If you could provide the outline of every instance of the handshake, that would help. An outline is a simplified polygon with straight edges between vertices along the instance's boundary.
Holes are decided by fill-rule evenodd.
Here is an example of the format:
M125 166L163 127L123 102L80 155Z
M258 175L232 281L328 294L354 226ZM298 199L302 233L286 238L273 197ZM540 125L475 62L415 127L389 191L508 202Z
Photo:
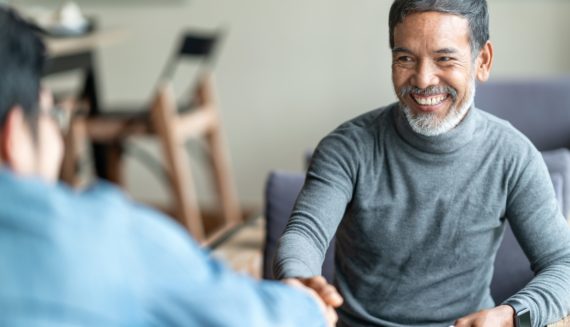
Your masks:
M335 326L338 319L335 309L342 305L343 301L342 297L334 286L328 283L324 277L319 275L307 278L293 278L283 279L282 282L286 284L300 289L310 294L319 304L328 326Z

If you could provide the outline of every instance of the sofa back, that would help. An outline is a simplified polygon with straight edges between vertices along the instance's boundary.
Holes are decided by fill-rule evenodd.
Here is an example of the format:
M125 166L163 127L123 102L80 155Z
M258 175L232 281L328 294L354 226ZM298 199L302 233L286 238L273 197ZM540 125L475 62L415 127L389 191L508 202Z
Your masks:
M528 137L535 146L541 151L563 148L570 148L570 77L558 77L554 78L509 80L492 80L478 85L475 98L475 106L506 120Z

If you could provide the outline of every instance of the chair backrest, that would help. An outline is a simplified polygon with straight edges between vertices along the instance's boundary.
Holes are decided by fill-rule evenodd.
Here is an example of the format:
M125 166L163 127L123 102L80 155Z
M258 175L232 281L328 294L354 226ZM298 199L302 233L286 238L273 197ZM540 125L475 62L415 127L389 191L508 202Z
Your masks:
M153 126L161 138L167 164L170 168L166 171L173 190L177 211L177 218L189 229L192 234L202 245L215 247L220 244L233 229L241 223L241 210L228 157L228 153L223 134L219 111L215 98L211 73L222 37L226 33L222 29L213 32L195 31L186 31L182 36L179 44L164 69L157 86L157 93L151 111ZM184 154L189 140L202 139L201 145L207 157L207 164L210 169L221 212L221 220L218 224L204 218L199 210L197 196L193 185L188 185L184 181L193 180L189 161ZM181 61L192 61L199 68L191 73L195 77L184 97L178 100L174 92L175 72ZM169 101L157 102L161 96ZM217 227L213 232L213 226Z
M570 77L556 77L558 78L523 80L494 80L478 85L475 100L476 106L499 117L507 120L529 138L538 149L542 151L565 147L570 149Z
M266 184L265 197L266 237L263 258L263 278L268 279L274 279L272 270L273 260L275 254L277 243L284 231L297 197L303 185L305 178L302 173L294 172L272 172L269 177ZM322 269L323 269L323 276L332 283L334 271L334 239L326 254Z
M226 33L224 29L220 29L213 31L205 31L189 30L182 33L180 40L175 50L165 65L156 86L157 90L167 84L174 85L175 75L177 68L182 61L191 61L196 67L196 71L193 72L194 78L191 78L182 98L178 100L177 111L184 112L193 110L196 106L197 99L194 96L197 92L201 78L209 74L213 71L221 41Z
M220 41L225 33L222 29L219 31L212 32L194 31L186 31L182 36L178 47L165 66L161 75L161 82L172 79L176 68L179 62L183 59L194 59L200 64L202 70L211 70L215 62L217 51L219 47Z

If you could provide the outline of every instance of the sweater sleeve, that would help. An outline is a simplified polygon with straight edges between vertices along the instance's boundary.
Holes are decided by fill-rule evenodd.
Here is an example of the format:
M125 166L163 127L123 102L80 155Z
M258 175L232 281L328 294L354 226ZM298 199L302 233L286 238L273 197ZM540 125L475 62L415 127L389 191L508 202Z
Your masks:
M537 276L520 291L504 302L514 307L517 311L523 307L529 308L531 313L533 326L542 326L561 319L570 313L570 229L558 206L546 167L538 151L532 149L526 164L515 177L509 191L506 213L515 235L531 263L531 267Z
M357 169L354 159L357 155L355 143L351 138L340 130L336 130L321 141L314 154L307 175L305 183L298 197L291 216L284 233L278 244L274 265L274 274L277 278L300 277L307 277L321 274L321 268L326 251L346 210L348 204L352 198L355 176Z
M325 321L322 311L315 300L307 293L276 281L258 281L247 276L236 273L210 257L205 251L197 246L183 230L169 221L150 219L144 219L144 213L139 213L137 229L143 264L146 269L137 269L137 274L144 272L145 285L143 295L147 304L147 318L152 326L224 326L249 327L280 326L285 327L308 326L325 327Z

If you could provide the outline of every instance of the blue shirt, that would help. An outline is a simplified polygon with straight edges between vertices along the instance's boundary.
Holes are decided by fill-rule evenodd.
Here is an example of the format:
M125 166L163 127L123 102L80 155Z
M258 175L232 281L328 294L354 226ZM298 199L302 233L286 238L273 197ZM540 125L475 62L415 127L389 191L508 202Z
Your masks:
M134 203L113 186L102 182L83 192L77 192L62 185L49 185L37 179L18 177L3 168L0 172L0 320L0 326L259 326L323 326L325 322L315 301L305 294L276 282L260 282L233 272L212 259L192 241L186 232L170 219L152 210Z

